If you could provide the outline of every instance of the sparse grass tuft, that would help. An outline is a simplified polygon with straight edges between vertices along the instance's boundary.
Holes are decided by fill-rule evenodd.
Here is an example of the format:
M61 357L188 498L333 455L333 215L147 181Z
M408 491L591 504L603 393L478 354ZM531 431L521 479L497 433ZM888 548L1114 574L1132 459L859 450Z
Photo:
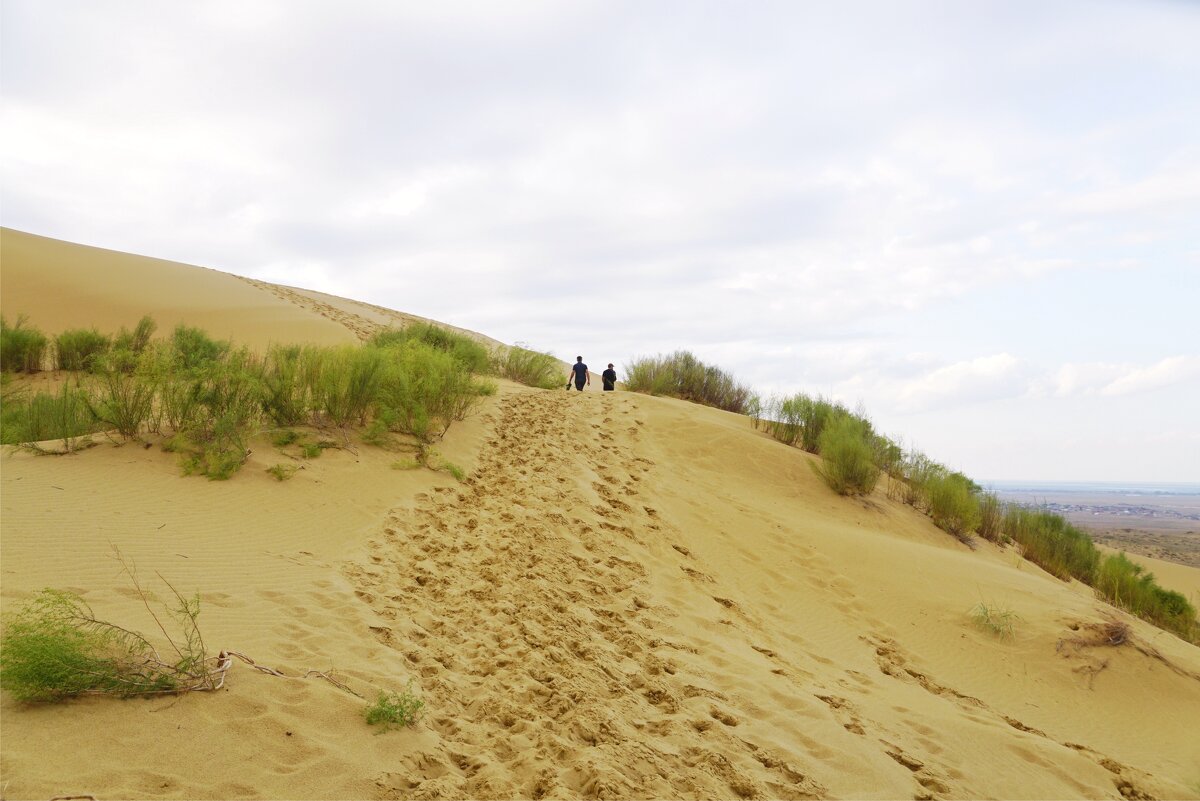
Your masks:
M306 443L300 443L300 449L302 454L305 459L311 459L320 457L323 450L322 446L318 443Z
M296 431L289 429L282 429L271 434L270 438L273 445L278 448L282 448L292 444L299 440L301 435Z
M1013 636L1015 631L1015 625L1020 619L1016 613L1007 608L980 602L969 613L976 625L1000 638L1009 638Z
M401 470L411 470L421 468L423 464L415 459L402 459L394 462L390 465L392 469Z
M424 701L416 696L412 691L410 682L403 692L380 692L375 702L367 706L363 712L368 725L382 725L381 733L394 729L412 726L418 721L425 706Z
M297 465L278 463L266 469L266 472L270 473L276 480L281 482L291 479L298 469Z

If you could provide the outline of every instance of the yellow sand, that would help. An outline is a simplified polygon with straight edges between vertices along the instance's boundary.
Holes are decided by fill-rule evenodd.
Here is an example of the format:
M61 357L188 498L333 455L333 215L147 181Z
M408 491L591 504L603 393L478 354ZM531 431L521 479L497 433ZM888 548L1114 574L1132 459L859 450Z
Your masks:
M447 436L441 451L470 474L461 485L444 473L389 469L397 455L354 443L302 464L292 481L277 483L264 468L290 459L260 440L245 468L228 483L181 477L173 455L131 444L56 458L13 453L0 460L0 598L6 611L45 585L79 591L100 615L149 631L152 625L109 552L116 546L151 587L157 573L202 598L202 626L209 649L232 648L291 675L330 669L360 693L414 686L429 706L416 728L376 736L360 717L364 702L319 679L283 679L235 665L222 692L133 701L90 699L46 707L0 701L0 784L7 799L91 793L99 798L813 798L1200 798L1200 649L1102 604L1082 584L1066 584L987 542L972 552L884 493L853 501L832 495L809 469L813 457L769 439L741 417L673 400L623 393L536 391L501 381L501 392ZM306 304L220 273L160 263L165 279L139 296L152 307L108 309L112 294L73 295L29 312L68 327L78 318L107 328L149 310L163 323L185 318L246 342L265 331L305 341L349 341L373 320L341 300L349 320L327 320ZM16 265L4 231L4 311L10 315L64 280L52 259L31 270ZM968 611L980 602L1018 614L1013 638L1001 639L974 625ZM1129 622L1135 639L1122 647L1089 646L1089 625L1111 618ZM266 326L252 310L275 316Z

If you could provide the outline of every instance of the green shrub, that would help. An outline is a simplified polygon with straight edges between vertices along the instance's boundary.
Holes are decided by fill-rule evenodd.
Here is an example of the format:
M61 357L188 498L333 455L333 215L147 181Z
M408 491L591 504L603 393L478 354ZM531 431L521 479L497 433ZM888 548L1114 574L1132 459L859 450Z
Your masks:
M818 446L822 463L812 467L830 488L842 495L860 495L870 493L876 485L880 472L873 460L873 453L868 438L869 434L862 420L848 415L842 415L835 418L824 427Z
M412 323L401 329L388 329L380 332L372 337L368 344L376 347L385 348L412 342L419 342L451 355L470 373L484 373L488 371L491 358L486 347L469 336L432 323Z
M316 405L315 394L321 371L322 356L317 348L294 346L273 346L268 352L264 360L262 373L264 410L274 423L281 426L300 425L311 421Z
M316 405L324 414L328 421L338 426L365 425L369 412L375 404L385 372L386 364L385 351L375 348L346 346L322 351L319 374L314 394Z
M984 538L993 542L1003 542L1005 538L1002 529L1002 506L995 493L983 493L978 497L979 519L978 533Z
M56 368L60 370L77 371L94 370L98 359L108 352L111 344L110 338L93 328L91 329L73 329L61 332L55 339L56 351Z
M631 391L654 395L665 395L737 413L745 413L753 394L749 388L740 384L729 374L714 366L706 365L688 351L677 351L671 355L637 359L627 370L625 385Z
M47 337L38 329L27 326L27 318L23 315L19 317L14 325L10 326L2 315L0 315L0 371L33 373L41 371L48 345Z
M1021 545L1024 557L1065 581L1073 577L1093 586L1101 556L1087 533L1068 523L1062 516L1043 510L1024 508L1010 503L1005 510L1003 529L1006 534Z
M1189 641L1197 640L1198 629L1195 609L1182 594L1163 588L1156 583L1153 575L1145 571L1142 565L1133 562L1123 553L1105 556L1097 568L1095 586L1098 593L1113 604L1176 634Z
M157 389L150 375L126 372L122 363L109 366L102 364L98 367L99 379L95 382L96 393L89 401L89 409L101 427L115 430L126 439L136 437L144 426L151 420L154 410Z
M216 480L227 479L242 466L248 454L246 443L258 425L261 411L262 386L259 366L252 354L245 350L229 353L224 359L203 364L176 376L180 396L186 403L186 416L179 430L187 444L183 461L184 472L188 474L199 473Z
M380 692L375 702L367 706L363 712L368 725L379 725L383 727L380 733L393 729L411 726L418 721L425 705L423 701L412 693L411 684L401 693L393 692Z
M500 352L493 361L494 372L504 378L530 386L545 389L560 389L563 384L563 365L551 354L532 350L520 345L516 345Z
M965 542L969 542L971 533L978 529L980 521L979 505L972 490L973 483L961 473L944 471L938 471L927 479L925 490L929 506L929 512L934 524Z
M175 329L171 338L171 346L177 365L186 370L196 369L217 361L232 349L230 343L212 339L203 329L180 324Z
M171 612L184 629L180 639L169 641L174 655L165 660L143 635L99 619L83 599L69 592L47 589L40 592L6 620L0 651L0 685L18 701L55 701L84 694L110 694L122 697L212 688L203 642L195 623L199 613L199 597L185 598L176 594L179 606ZM148 597L137 588L144 601Z
M378 398L379 416L384 419L392 430L411 435L424 442L439 440L454 421L462 420L479 399L487 387L475 380L459 361L450 354L415 340L387 349L388 367L380 383Z
M65 451L70 452L76 450L83 440L99 429L90 410L90 397L84 387L66 381L56 393L37 393L27 403L19 402L11 413L5 415L6 429L4 439L12 443L33 443L51 440L61 440Z
M323 450L322 446L318 443L301 443L300 448L302 456L306 459L311 459L320 457Z
M157 325L149 315L142 317L131 332L122 327L114 339L112 346L113 351L126 351L139 356L148 346L154 333L157 329Z

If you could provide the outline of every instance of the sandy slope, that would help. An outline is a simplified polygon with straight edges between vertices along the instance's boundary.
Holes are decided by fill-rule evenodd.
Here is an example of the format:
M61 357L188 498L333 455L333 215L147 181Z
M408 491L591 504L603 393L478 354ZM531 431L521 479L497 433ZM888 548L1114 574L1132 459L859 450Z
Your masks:
M1086 587L1057 581L1010 552L986 544L971 552L880 491L863 501L836 498L812 474L809 456L757 433L744 418L680 402L629 394L541 392L502 382L501 391L442 444L447 456L470 471L462 485L442 474L388 469L395 455L365 447L329 452L281 484L263 468L289 458L260 441L244 471L224 484L179 476L174 457L155 448L101 446L68 458L7 454L0 461L0 600L5 610L45 585L77 590L102 614L145 629L150 624L109 552L115 544L151 585L156 571L202 598L204 632L211 648L234 648L290 674L333 668L354 689L418 687L429 710L416 729L375 736L360 718L362 701L318 679L280 679L237 665L223 692L143 701L88 700L45 708L0 700L0 785L9 799L89 792L101 798L813 797L1200 798L1200 649L1134 620L1134 643L1117 648L1089 645L1089 625L1122 615L1094 599ZM980 600L1020 615L1013 639L999 640L972 625L968 612ZM304 319L324 317L301 300L277 298Z

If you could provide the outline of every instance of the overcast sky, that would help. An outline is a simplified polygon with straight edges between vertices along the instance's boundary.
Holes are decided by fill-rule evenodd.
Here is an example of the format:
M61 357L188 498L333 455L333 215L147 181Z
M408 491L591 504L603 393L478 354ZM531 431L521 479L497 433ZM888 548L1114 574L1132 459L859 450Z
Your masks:
M1200 480L1200 3L1150 0L1066 2L451 2L144 2L0 0L1 222L33 233L195 264L378 303L586 361L594 368L685 348L766 394L803 391L863 404L880 430L977 479Z

